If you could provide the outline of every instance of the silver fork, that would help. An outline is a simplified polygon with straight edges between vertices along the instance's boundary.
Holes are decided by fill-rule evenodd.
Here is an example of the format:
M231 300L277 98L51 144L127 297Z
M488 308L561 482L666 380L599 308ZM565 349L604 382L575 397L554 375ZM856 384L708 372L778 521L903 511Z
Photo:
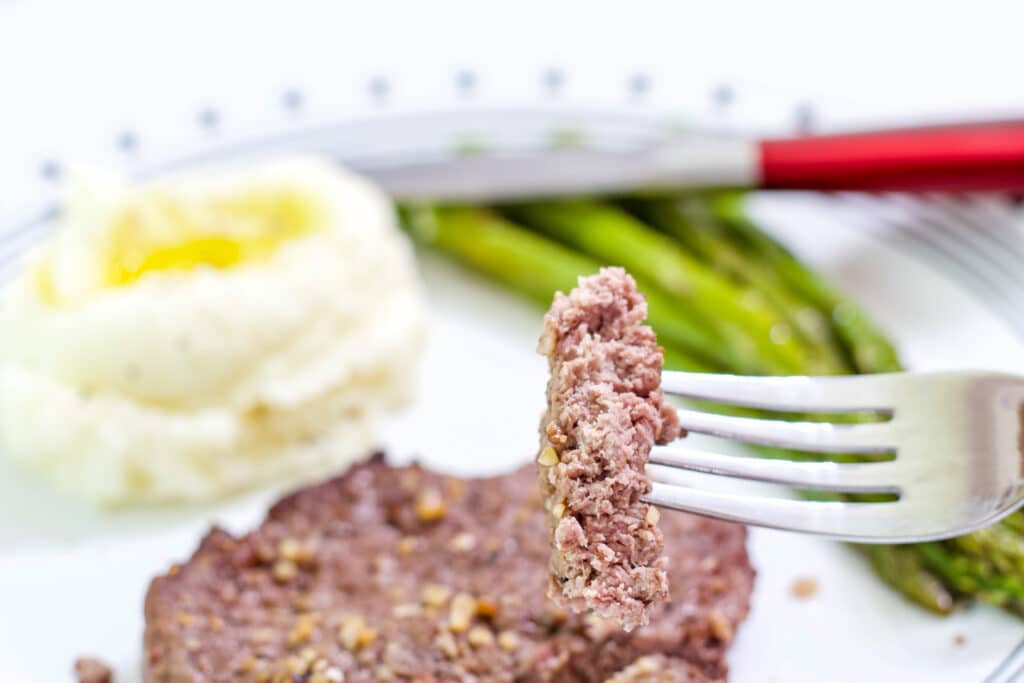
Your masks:
M678 410L681 423L685 430L747 442L805 451L830 453L893 454L890 460L860 463L803 462L734 456L690 449L677 443L651 449L649 469L654 486L645 499L652 504L750 524L862 542L910 542L948 538L986 526L1013 512L1024 503L1024 377L985 372L906 373L841 377L749 377L665 371L661 383L667 395L770 410L821 413L882 412L889 420L856 424L805 422L727 416L691 409ZM682 484L679 468L806 489L856 494L891 493L899 498L882 502L834 502L797 500L704 490Z
M997 667L994 671L981 682L983 683L1020 683L1024 678L1024 641L1021 641L1001 663Z

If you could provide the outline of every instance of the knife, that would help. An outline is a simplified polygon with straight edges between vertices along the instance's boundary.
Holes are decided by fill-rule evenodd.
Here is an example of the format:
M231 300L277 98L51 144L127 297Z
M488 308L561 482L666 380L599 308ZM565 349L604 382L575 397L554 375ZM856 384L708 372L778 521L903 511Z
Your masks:
M538 150L533 152L477 154L359 169L400 200L461 201L494 201L573 194L610 193L716 187L810 190L1024 192L1024 120L757 140L696 136L626 151L579 148Z

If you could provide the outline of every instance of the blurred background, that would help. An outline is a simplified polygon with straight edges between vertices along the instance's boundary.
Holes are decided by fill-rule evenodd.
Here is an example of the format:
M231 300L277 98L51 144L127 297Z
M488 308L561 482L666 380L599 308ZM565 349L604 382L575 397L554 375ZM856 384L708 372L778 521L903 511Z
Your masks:
M349 164L443 153L458 157L519 148L632 148L705 131L732 138L808 136L862 129L1024 119L1024 88L1020 87L1021 2L764 2L600 1L266 2L0 0L0 283L18 276L24 254L48 234L70 195L69 178L99 172L146 178L226 160L244 168L253 160L312 153ZM578 273L625 259L632 271L651 254L630 250L648 230L674 242L683 264L695 263L725 299L696 298L700 325L723 310L740 318L739 328L772 332L749 357L742 340L720 359L714 341L689 347L685 332L669 342L673 366L739 372L866 372L971 366L1024 372L1024 221L1018 196L999 194L860 195L855 193L759 192L748 195L701 195L677 224L673 206L600 200L598 205L473 206L465 212L406 205L402 215L425 290L427 332L421 371L402 374L416 398L351 443L385 445L399 462L415 458L440 469L476 475L506 470L531 458L546 369L533 350L543 308L554 289L567 289ZM1024 604L1024 519L1020 515L988 535L869 556L824 541L755 529L749 546L759 573L752 615L735 642L732 680L788 683L827 680L978 681L1003 659L1018 640ZM101 653L128 681L137 680L141 597L151 577L190 552L200 534L214 521L236 531L254 526L290 478L275 471L221 499L111 509L76 500L5 458L0 458L0 587L0 680L58 680L76 652ZM12 359L37 342L56 357L85 339L109 351L103 359L148 351L127 315L119 321L124 336L34 337L0 317L0 336L19 339ZM640 272L668 295L662 340L692 323L693 296ZM589 243L564 225L592 226L610 220L623 238L609 249ZM413 288L399 278L345 291L370 308L390 293ZM11 409L20 388L0 381L0 418L27 424L36 413ZM52 627L39 596L72 606L52 641L28 636ZM789 586L807 575L821 580L821 593L795 603ZM245 336L207 334L224 358L245 345ZM468 395L487 395L498 411L452 411ZM282 168L275 172L325 183L324 168ZM759 306L790 328L745 315L743 309ZM107 471L67 468L62 486L86 470L102 481ZM40 433L62 434L67 425L39 420ZM809 649L806 623L827 624ZM51 661L42 678L32 676L39 661ZM117 439L117 419L99 422ZM97 587L89 595L75 589L83 580Z
M173 4L102 1L76 4L41 0L0 1L0 78L3 106L0 170L7 190L0 195L0 210L15 210L35 196L49 163L124 160L125 134L137 160L201 144L209 134L230 138L284 125L330 120L372 110L536 103L556 80L560 103L648 108L746 128L842 127L1012 115L1024 105L1024 94L1015 84L1019 35L1024 9L1012 0L944 3L872 1L846 4L806 2L549 2L481 3L468 1L347 3L313 2L266 3L185 1ZM206 111L217 119L216 133L198 124ZM297 112L281 107L294 91L301 101ZM472 93L462 93L468 73Z

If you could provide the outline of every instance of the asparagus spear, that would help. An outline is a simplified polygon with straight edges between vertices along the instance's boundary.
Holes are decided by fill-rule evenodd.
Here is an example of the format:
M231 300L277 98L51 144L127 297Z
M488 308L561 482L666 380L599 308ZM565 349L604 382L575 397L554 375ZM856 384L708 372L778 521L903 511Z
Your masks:
M804 372L811 375L845 374L849 369L841 342L835 338L829 319L819 310L792 293L776 271L732 240L721 222L710 216L700 198L692 195L627 202L626 208L651 225L674 238L715 270L739 285L745 286L743 297L763 296L780 317L788 322L806 348Z
M948 541L946 545L951 551L974 559L984 563L986 571L1024 577L1024 537L1013 527L1000 523Z
M628 208L658 229L670 235L712 268L735 281L743 282L753 287L744 294L759 292L764 294L779 316L790 321L804 350L800 374L815 375L846 374L854 370L834 335L829 320L787 287L784 281L755 254L744 250L728 233L719 220L711 216L700 196L691 194L685 196L627 201ZM865 414L834 415L813 415L787 414L775 416L796 420L815 420L856 423L876 420L877 416ZM853 462L864 460L863 456L835 454L831 460ZM877 459L886 459L888 455L882 454Z
M941 577L948 585L961 594L977 597L991 604L1006 608L1019 614L1024 614L1024 578L1014 574L1000 574L984 561L958 553L946 543L930 542L914 546L926 566Z
M579 276L596 272L602 266L600 262L516 226L489 209L458 206L417 206L403 208L403 221L417 240L441 250L545 306L550 305L554 292L572 290ZM641 283L641 288L647 291L648 319L658 331L660 340L667 350L667 356L676 367L697 371L710 371L724 366L720 343L705 327L677 314L673 303L655 289Z
M912 601L938 614L947 614L953 609L954 597L940 579L928 569L918 552L909 546L875 545L853 546L865 555L876 574Z
M1014 531L1019 535L1024 536L1024 511L1018 511L1003 519L1000 523L1003 526Z
M729 356L729 368L750 374L788 374L797 372L802 365L802 351L798 342L793 339L787 323L765 307L747 306L756 302L744 299L742 291L695 259L670 238L657 232L613 206L586 200L567 200L518 204L504 208L505 213L523 224L607 263L623 265L634 274L654 284L677 302L678 316L696 317L701 323L719 331Z
M804 265L783 246L757 228L746 215L743 204L745 195L737 192L723 192L709 195L706 204L710 214L719 220L740 240L786 281L791 289L832 319L835 329L860 373L896 372L902 369L896 350L860 307L844 297L815 273Z

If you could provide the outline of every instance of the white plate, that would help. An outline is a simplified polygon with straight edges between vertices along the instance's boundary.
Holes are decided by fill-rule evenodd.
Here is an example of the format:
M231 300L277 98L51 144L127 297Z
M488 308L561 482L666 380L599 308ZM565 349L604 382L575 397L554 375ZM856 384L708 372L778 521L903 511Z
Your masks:
M1024 299L1012 276L1024 265L1019 218L1011 206L992 199L970 204L794 195L758 196L753 207L760 219L861 302L898 341L908 363L918 369L971 366L1024 371L1024 352L1017 326ZM212 520L238 532L256 524L277 492L266 491L209 508L109 514L95 511L56 496L36 481L0 462L0 682L67 680L74 656L92 653L116 665L119 683L139 680L143 595L150 577L187 556ZM751 614L731 651L732 680L741 683L798 683L886 681L942 683L980 681L1010 650L1022 632L1020 620L984 605L965 608L942 620L913 607L874 578L861 559L844 547L814 538L757 530L751 532L750 550L759 573ZM430 466L458 473L483 474L506 470L529 459L536 442L536 421L541 408L546 366L533 352L541 312L488 283L428 254L421 261L430 292L432 330L417 403L383 427L383 442L399 461L415 456ZM805 576L817 577L822 587L816 598L799 602L789 594L792 580Z

